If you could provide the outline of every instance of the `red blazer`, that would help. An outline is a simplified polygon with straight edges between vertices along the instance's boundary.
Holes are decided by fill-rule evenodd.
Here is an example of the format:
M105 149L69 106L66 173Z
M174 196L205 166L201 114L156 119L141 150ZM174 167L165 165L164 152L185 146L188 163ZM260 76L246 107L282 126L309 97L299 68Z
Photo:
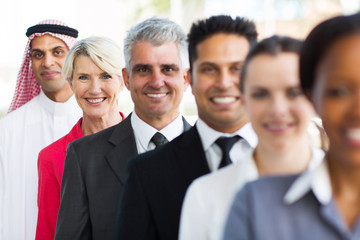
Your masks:
M39 178L38 191L38 216L35 240L54 240L56 224L60 202L60 196L62 176L63 176L64 165L68 144L79 138L84 137L81 129L82 117L75 125L68 134L48 146L40 151L38 159L38 174ZM124 114L120 112L122 119L125 118Z
M56 223L60 201L60 189L64 166L64 162L66 154L67 147L69 143L83 136L80 126L81 127L82 117L75 125L68 134L41 150L38 159L38 173L39 177L38 192L38 216L36 232L36 240L54 239Z

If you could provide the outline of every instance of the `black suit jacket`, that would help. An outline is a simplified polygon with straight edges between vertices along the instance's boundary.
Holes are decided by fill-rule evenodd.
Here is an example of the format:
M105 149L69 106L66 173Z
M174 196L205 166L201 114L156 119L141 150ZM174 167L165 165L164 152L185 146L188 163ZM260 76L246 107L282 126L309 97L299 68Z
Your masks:
M126 173L126 164L129 158L138 154L130 115L126 119L114 126L97 133L77 140L70 144L67 151L61 188L61 203L58 216L55 237L55 239L113 239L118 204ZM185 131L192 127L183 119Z
M178 234L179 222L182 204L186 190L192 181L201 176L210 172L200 138L196 127L192 127L190 130L182 134L171 142L154 150L137 156L130 160L129 159L128 168L129 173L126 179L119 206L119 214L117 222L117 234L116 239L127 240L170 240L178 238Z

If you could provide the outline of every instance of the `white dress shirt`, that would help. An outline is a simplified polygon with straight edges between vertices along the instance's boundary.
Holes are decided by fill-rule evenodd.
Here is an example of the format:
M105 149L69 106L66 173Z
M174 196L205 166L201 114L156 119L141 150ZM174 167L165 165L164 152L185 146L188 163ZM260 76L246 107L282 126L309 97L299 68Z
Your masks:
M135 138L136 143L139 154L151 150L155 149L155 144L150 140L157 131L163 134L169 142L184 132L184 123L181 115L180 115L165 127L159 131L142 120L138 117L134 110L131 115L131 124L134 132Z
M236 163L228 166L214 173L203 176L195 180L190 186L187 191L183 204L180 223L179 240L217 240L222 239L226 219L235 195L246 182L254 180L259 177L255 161L253 157L253 151L251 151ZM320 148L312 147L312 158L308 166L308 171L316 168L321 162L324 156L324 152ZM298 196L293 193L288 193L292 196ZM287 197L293 200L294 197Z
M197 130L198 130L208 164L210 171L214 171L217 170L222 158L222 153L221 148L214 142L220 137L230 137L238 135L243 138L234 144L229 153L231 160L235 163L239 161L243 155L245 155L254 148L257 144L257 136L253 130L250 123L245 124L244 126L235 132L230 134L216 131L210 127L203 121L200 118L196 123Z
M41 91L40 94L24 105L9 114L0 120L0 239L34 239L37 220L37 195L38 185L37 162L39 151L56 140L68 133L82 115L82 111L77 104L74 95L66 103L58 103L51 100Z

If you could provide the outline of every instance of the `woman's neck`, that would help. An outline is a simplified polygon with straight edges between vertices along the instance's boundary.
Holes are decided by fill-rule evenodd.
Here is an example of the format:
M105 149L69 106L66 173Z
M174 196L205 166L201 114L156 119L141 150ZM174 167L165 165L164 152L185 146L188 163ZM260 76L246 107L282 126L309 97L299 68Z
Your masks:
M269 144L262 144L259 140L259 143L254 152L254 158L258 169L259 175L263 176L268 175L282 175L297 174L307 169L309 163L312 157L312 153L311 148L309 143L307 139L293 144L288 144L285 146L277 148Z
M84 136L90 135L115 125L122 121L122 118L118 110L113 112L101 118L91 118L85 115L84 116L82 121L81 128L82 131Z

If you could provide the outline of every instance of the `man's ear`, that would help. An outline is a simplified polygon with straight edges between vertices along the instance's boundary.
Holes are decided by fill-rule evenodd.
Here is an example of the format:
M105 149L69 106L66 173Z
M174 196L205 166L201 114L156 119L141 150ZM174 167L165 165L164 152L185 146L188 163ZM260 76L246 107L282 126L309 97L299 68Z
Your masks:
M125 85L128 90L130 90L130 82L129 78L130 78L128 70L125 68L122 69L122 74L124 82Z
M193 82L191 71L189 67L187 70L187 80L189 85L191 86L192 84L192 80Z
M190 74L191 75L189 70L188 68L183 72L184 84L184 92L186 91L190 83L190 76L191 78Z

